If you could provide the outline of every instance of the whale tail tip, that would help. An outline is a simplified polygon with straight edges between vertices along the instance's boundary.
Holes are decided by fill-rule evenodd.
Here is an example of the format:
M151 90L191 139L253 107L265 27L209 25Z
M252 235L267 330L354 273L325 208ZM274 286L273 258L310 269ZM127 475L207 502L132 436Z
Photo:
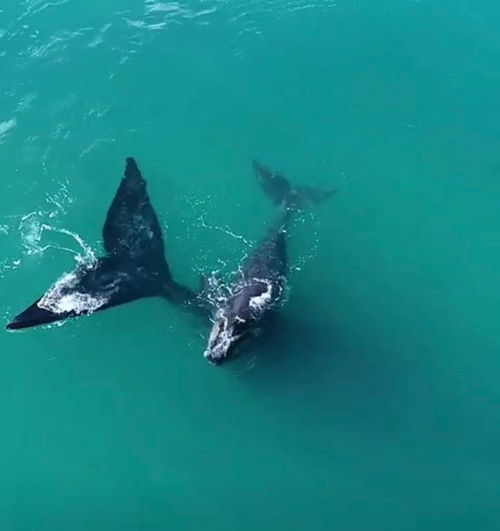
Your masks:
M277 173L270 170L258 161L254 160L252 164L255 175L261 186L266 194L275 204L282 205L290 209L301 209L309 207L324 201L336 193L336 190L329 190L306 186L301 186L295 187L284 177Z

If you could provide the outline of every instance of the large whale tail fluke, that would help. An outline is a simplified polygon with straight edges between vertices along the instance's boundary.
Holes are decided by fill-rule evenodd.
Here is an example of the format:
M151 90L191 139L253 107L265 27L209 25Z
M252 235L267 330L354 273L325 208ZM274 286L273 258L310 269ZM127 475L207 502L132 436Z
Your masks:
M103 241L105 254L92 263L82 265L72 272L64 275L51 286L43 295L6 325L7 329L13 330L32 327L92 313L147 297L162 296L175 303L189 303L196 298L189 288L178 283L173 279L165 257L164 242L161 227L147 192L147 181L143 178L135 159L129 156L126 160L124 175L107 213L103 229Z
M336 190L327 190L305 186L294 187L286 178L270 170L255 159L252 165L257 178L267 196L277 205L282 205L292 210L305 208L314 205L323 201L335 194Z

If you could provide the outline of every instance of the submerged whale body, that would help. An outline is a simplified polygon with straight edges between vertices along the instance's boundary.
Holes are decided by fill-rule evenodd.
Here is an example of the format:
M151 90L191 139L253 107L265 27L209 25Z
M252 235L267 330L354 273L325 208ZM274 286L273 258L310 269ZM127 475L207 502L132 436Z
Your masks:
M22 329L50 323L99 311L146 297L163 296L174 302L188 302L192 297L190 290L174 281L164 256L164 244L161 228L147 192L147 184L133 158L127 158L124 176L108 211L103 229L103 241L106 254L92 263L80 266L74 271L63 276L41 297L7 324L7 329Z
M324 200L331 196L334 192L308 187L293 187L286 178L271 171L254 160L253 167L255 175L261 186L270 199L282 209L277 221L267 235L242 264L232 285L227 288L229 295L222 303L214 305L212 318L213 324L204 356L211 363L221 365L233 356L236 346L262 326L266 319L278 306L285 292L287 271L286 233L290 218L294 212Z

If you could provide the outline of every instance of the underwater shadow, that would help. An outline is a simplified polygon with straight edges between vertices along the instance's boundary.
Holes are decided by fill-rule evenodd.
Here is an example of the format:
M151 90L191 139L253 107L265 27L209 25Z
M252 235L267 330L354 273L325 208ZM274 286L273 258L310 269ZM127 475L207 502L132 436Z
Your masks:
M266 395L271 402L278 396L280 401L285 399L291 408L314 410L324 418L339 419L355 424L359 428L380 429L385 431L397 427L400 419L413 409L416 398L422 391L421 383L425 378L426 368L425 363L413 363L403 358L397 350L368 335L352 337L332 320L322 322L299 318L288 311L275 316L272 325L265 334L246 347L240 358L226 367L254 392L259 394L260 399ZM256 361L249 366L248 360L252 358Z

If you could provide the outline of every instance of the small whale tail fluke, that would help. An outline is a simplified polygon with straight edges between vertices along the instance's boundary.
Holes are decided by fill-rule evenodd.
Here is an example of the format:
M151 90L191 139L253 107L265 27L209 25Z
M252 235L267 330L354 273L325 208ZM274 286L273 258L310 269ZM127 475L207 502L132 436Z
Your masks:
M282 205L289 209L302 209L314 205L323 201L333 195L337 191L333 190L327 190L305 186L296 187L292 186L286 178L268 169L259 162L254 160L252 165L257 178L267 196L277 205Z

